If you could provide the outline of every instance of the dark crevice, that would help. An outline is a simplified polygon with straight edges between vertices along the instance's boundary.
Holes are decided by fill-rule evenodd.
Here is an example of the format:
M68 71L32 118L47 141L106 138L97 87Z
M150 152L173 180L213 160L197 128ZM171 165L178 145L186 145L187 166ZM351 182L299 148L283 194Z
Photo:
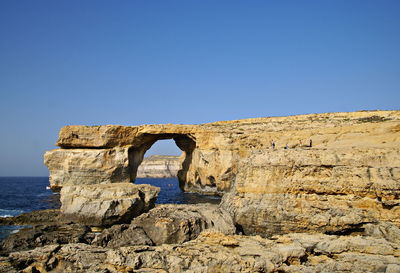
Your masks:
M32 273L41 273L36 267L32 267L31 270Z
M308 257L309 257L308 253L305 253L305 255L301 257L300 258L300 263L303 264L307 262L308 261Z
M340 235L338 236L354 235L364 233L365 229L364 230L363 225L366 223L361 223L363 224L358 224L351 227L342 229L340 230L332 231L328 231L324 232L324 234L331 235Z
M215 176L209 176L208 179L210 184L208 185L211 187L216 187L216 181L214 177Z
M395 207L398 206L400 205L396 203L393 204L390 204L386 202L382 202L382 207L385 209L390 210Z
M242 225L236 223L235 226L236 230L236 234L241 235L245 235L244 229L243 229Z

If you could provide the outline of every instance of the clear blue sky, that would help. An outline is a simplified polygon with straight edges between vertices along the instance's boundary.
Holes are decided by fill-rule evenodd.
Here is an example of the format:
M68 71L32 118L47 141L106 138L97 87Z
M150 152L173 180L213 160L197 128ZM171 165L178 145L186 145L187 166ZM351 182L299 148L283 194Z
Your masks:
M60 128L65 125L80 124L88 125L111 124L132 125L166 123L184 123L191 124L243 118L371 109L400 109L400 0L272 1L194 1L189 0L175 1L106 1L2 0L0 4L0 176L13 175L48 175L41 159L45 150L53 149ZM154 153L168 153L172 147L159 145Z

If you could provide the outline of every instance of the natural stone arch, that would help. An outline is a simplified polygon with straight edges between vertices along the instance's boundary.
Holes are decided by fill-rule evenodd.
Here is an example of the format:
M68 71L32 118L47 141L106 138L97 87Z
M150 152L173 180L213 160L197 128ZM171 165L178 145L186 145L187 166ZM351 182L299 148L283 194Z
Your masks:
M184 181L184 190L209 194L229 192L224 197L221 208L231 212L237 225L241 226L246 234L272 235L278 233L315 231L330 232L346 232L364 223L389 222L399 226L399 153L400 111L375 111L367 112L315 114L298 116L249 119L198 125L152 125L130 126L107 125L103 126L67 126L61 129L57 143L60 148L46 153L45 162L50 172L50 187L56 189L68 185L82 185L130 182L133 168L140 163L146 150L158 139L175 138L179 143L188 137L195 147L186 154L184 171L180 173L180 181ZM312 148L300 144L311 138L314 143ZM271 148L272 139L277 143L276 149ZM284 149L286 142L290 148ZM128 160L130 150L132 160Z
M187 175L190 165L192 161L192 154L196 146L195 138L188 134L173 134L167 133L165 134L143 134L135 139L135 143L129 148L128 152L129 162L129 166L131 174L131 179L133 182L136 178L137 172L139 166L142 162L146 151L150 149L153 144L159 140L172 139L174 140L178 148L182 150L183 153L180 158L181 160L181 168L178 172L179 187L183 190L187 179Z
M50 187L54 190L59 190L65 185L77 185L100 184L130 182L135 179L137 168L142 161L145 153L157 140L166 139L174 139L177 145L184 153L181 158L182 168L178 175L181 189L185 191L213 195L221 195L231 188L236 171L236 164L242 155L235 152L238 148L233 141L225 138L223 132L218 131L218 126L188 125L180 125L166 124L161 125L124 126L116 125L92 126L66 126L61 128L56 145L61 148L46 152L44 160L50 172Z

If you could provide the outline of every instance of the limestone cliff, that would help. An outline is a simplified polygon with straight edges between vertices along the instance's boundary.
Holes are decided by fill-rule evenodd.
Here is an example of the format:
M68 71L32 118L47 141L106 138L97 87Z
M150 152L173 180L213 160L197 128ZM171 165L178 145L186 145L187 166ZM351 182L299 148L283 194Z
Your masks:
M124 127L111 125L101 126L67 126L61 129L57 144L61 149L46 152L45 162L50 171L50 180L52 188L59 188L64 185L127 182L135 179L137 170L145 152L159 139L174 139L177 145L183 152L180 162L182 169L177 173L181 188L186 191L196 191L208 194L224 194L222 207L231 213L238 228L246 234L257 234L268 236L279 233L311 231L318 231L332 234L356 228L364 224L380 221L388 221L400 227L400 111L364 111L360 112L315 114L285 117L259 118L194 125L148 125Z
M179 158L178 156L169 156L153 155L143 159L142 163L140 164L138 168L136 177L141 178L164 178L177 177L178 170L181 168Z

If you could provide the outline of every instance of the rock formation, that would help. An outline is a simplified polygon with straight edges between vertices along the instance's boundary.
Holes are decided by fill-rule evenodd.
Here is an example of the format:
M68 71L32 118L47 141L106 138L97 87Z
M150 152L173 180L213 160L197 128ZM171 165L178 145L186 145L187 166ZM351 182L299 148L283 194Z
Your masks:
M153 208L160 188L148 185L135 185L131 183L114 183L112 184L86 185L78 186L64 186L61 192L61 210L64 218L70 220L93 226L105 226L120 223L128 223L135 217Z
M159 206L147 213L141 215L132 221L132 225L142 228L152 241L157 245L168 243L181 243L195 239L204 229L213 229L224 233L225 234L234 234L236 230L231 217L225 211L220 209L216 205L206 204L200 205L165 205Z
M54 214L57 219L66 219L75 213L68 213L67 206L77 212L74 224L68 223L48 228L50 235L44 236L44 227L35 227L35 231L13 234L2 243L2 251L8 255L0 259L0 271L13 272L134 272L400 272L400 111L361 111L363 112L314 114L286 117L260 118L195 125L91 126L67 126L61 129L57 145L61 148L45 153L45 164L49 167L51 188L61 191L64 207L61 215ZM117 224L95 233L83 219L92 219L90 214L105 201L124 199L125 194L113 195L134 180L145 152L159 139L173 139L182 151L178 176L181 190L224 196L219 207L208 205L167 205L157 206L146 213L139 212L124 218L124 224ZM76 225L76 232L69 237L61 235L72 228L64 225ZM101 225L110 225L106 218L99 217ZM135 200L135 194L127 194L127 200ZM144 200L146 194L138 194Z
M263 118L220 122L198 125L148 125L127 127L121 126L67 126L61 129L57 145L62 148L45 153L45 162L50 171L50 183L53 188L59 188L65 185L97 184L132 181L136 176L136 172L145 152L156 140L172 138L183 152L181 159L182 169L177 173L181 188L186 191L194 191L206 194L225 194L222 206L232 214L238 227L246 234L259 234L265 236L279 233L313 231L334 233L354 228L365 223L388 221L400 226L400 162L399 158L400 144L400 111L365 111L363 112L314 114L285 117Z
M395 148L391 149L373 148L332 148L328 151L316 147L312 149L300 149L255 152L239 164L240 171L236 177L234 190L224 197L223 206L232 212L238 225L242 226L246 234L260 234L269 235L293 232L317 231L333 233L355 228L365 223L373 223L377 221L388 221L400 226L400 202L399 197L400 177L399 150Z
M154 155L144 159L138 168L136 178L164 178L177 177L178 171L180 170L181 166L178 156L168 156Z
M282 235L269 239L256 236L226 235L216 232L204 231L197 239L181 244L165 244L160 246L136 245L112 249L80 243L74 243L63 245L55 244L37 248L33 250L16 252L12 253L6 258L0 258L0 272L26 272L108 272L112 273L123 272L192 272L196 273L209 272L388 272L400 272L399 246L384 239L362 235L356 236L341 236L318 234L309 234L299 233Z

